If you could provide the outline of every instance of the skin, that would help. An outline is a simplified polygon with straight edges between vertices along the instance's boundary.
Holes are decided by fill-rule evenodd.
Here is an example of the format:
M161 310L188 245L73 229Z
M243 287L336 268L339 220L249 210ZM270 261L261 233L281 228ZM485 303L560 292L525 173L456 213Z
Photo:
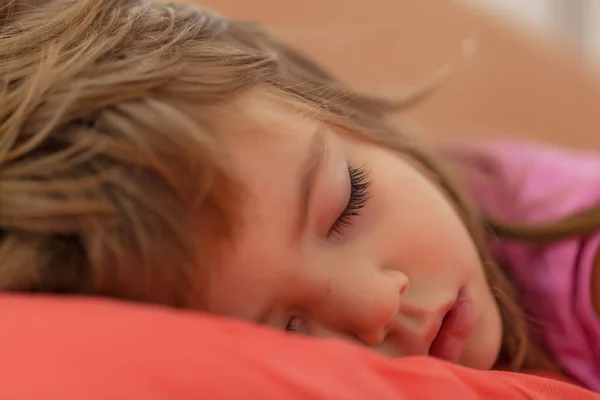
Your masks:
M461 294L468 300L473 318L472 329L466 332L457 363L479 369L491 369L498 356L502 338L499 312L488 287L474 244L453 207L436 186L408 159L396 153L343 136L270 94L253 90L219 112L212 125L223 133L247 196L243 209L243 225L232 240L212 245L215 267L207 288L205 305L209 312L256 322L281 330L291 327L294 332L311 336L349 340L391 357L428 354L445 315ZM347 205L350 194L349 165L368 169L369 199L362 210L335 234L331 235L331 228ZM307 158L314 144L323 157L314 180L305 212L300 212L302 172L307 170Z

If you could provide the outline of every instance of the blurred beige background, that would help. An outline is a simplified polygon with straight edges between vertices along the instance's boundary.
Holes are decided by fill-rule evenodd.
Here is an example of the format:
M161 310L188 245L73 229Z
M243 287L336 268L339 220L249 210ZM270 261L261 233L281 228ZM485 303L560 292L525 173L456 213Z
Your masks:
M200 4L216 10L228 17L257 20L269 26L282 39L302 49L359 89L374 92L402 92L424 80L444 62L458 55L461 40L474 37L478 42L476 54L469 66L463 68L434 96L418 108L398 119L434 138L513 137L547 141L574 147L600 149L600 78L582 59L578 50L563 38L545 35L533 30L524 29L487 11L489 7L471 8L468 1L434 0L307 0L294 2L277 0L195 0ZM526 14L524 9L512 9L513 15ZM518 2L512 1L514 8Z
M595 63L600 68L600 1L596 0L451 0L460 1L481 8L485 11L497 14L510 24L522 29L526 29L546 36L568 41L584 60Z

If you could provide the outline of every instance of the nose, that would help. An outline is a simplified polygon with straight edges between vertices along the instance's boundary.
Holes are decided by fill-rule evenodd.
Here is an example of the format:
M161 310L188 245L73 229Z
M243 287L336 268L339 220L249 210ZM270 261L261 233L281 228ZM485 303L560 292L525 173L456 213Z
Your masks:
M399 271L391 269L381 269L362 276L358 274L348 274L330 280L327 291L318 308L317 322L321 327L320 331L322 335L342 334L358 340L369 346L377 346L383 341L387 333L387 327L390 322L398 313L403 296L407 293L409 281L406 275Z

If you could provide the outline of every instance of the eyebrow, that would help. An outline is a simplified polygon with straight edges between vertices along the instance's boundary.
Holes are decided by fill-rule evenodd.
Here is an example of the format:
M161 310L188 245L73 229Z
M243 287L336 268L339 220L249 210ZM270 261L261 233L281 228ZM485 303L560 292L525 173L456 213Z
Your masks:
M308 218L308 210L315 181L319 171L324 162L326 151L325 140L325 135L320 125L312 139L308 150L306 160L300 165L300 169L299 206L297 214L296 231L298 235L302 233L306 226Z

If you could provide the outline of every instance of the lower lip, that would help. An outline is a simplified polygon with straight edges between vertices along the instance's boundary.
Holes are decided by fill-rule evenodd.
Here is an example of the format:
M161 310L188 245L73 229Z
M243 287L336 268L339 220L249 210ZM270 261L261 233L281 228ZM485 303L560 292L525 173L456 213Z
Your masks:
M462 291L452 309L445 316L440 329L430 348L429 355L453 363L458 363L466 342L474 326L475 318L473 307L469 299Z

